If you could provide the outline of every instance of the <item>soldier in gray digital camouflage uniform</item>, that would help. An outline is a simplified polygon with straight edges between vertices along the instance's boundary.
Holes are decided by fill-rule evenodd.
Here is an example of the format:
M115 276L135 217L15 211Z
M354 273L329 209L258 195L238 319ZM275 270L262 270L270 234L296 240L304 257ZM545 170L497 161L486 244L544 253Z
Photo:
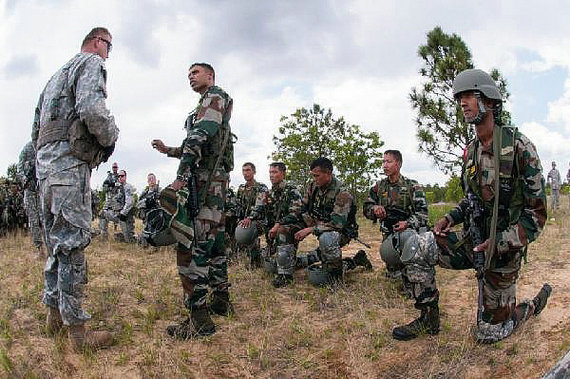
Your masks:
M105 331L86 331L85 324L91 317L82 307L83 291L87 281L87 268L84 250L90 244L91 204L90 181L91 169L107 159L112 153L119 131L106 105L106 71L104 63L111 49L111 35L106 28L94 28L83 40L80 52L57 71L51 78L41 94L36 108L32 131L32 140L37 152L36 166L48 256L45 267L45 289L43 301L48 308L47 329L49 334L59 333L63 325L69 326L69 336L75 351L86 348L94 349L112 344L112 335Z
M127 183L127 174L125 170L120 170L118 174L118 181L119 187L114 187L119 189L113 201L115 205L114 209L103 210L99 219L99 226L101 234L106 239L108 232L108 222L111 221L119 224L122 233L118 239L119 241L131 243L135 241L134 232L134 197L136 190L131 184Z
M551 210L558 209L559 207L559 195L561 187L562 182L560 172L556 167L556 163L552 161L552 168L549 172L547 176L547 181L551 188Z
M42 224L40 215L38 190L36 176L36 152L33 144L30 140L24 147L20 154L17 169L18 177L24 190L24 203L28 220L28 225L31 233L32 241L39 256L44 256L43 247Z

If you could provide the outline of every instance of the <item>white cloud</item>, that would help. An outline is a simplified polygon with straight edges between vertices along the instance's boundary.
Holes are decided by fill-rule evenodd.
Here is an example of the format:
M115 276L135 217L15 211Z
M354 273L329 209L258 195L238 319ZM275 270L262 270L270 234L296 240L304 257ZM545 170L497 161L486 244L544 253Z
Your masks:
M259 177L267 182L267 157L273 149L271 138L276 132L280 116L290 114L297 108L317 102L365 129L378 131L388 148L399 148L404 154L404 173L423 182L445 182L445 177L433 168L428 158L418 153L412 112L407 96L411 88L419 82L417 49L433 26L440 25L446 33L458 33L470 48L477 65L485 69L496 67L508 77L523 71L547 71L556 66L570 67L570 25L567 21L570 5L563 1L502 1L490 6L436 0L429 2L356 0L345 2L321 0L313 2L299 1L282 2L246 1L201 2L185 0L124 2L105 0L92 3L70 0L54 2L23 0L7 2L0 10L0 69L0 152L0 174L4 173L8 164L16 161L20 149L29 138L33 112L38 96L49 77L78 50L81 39L93 26L107 26L114 35L114 48L107 63L108 73L109 105L122 132L114 157L129 171L129 180L141 189L149 171L155 171L163 183L173 179L177 161L166 158L150 148L150 139L160 137L169 144L179 144L184 135L183 121L198 99L187 84L186 71L192 61L209 61L216 67L218 84L234 97L233 129L240 138L236 147L236 169L232 175L232 186L241 182L240 164L248 160L257 163ZM553 133L541 124L532 124L530 120L519 120L537 142L541 156L568 159L560 141L569 142L570 86L567 81L564 96L550 104L547 122L566 125L566 133ZM536 56L531 62L520 62L518 53L522 49ZM93 184L101 184L107 165L93 175ZM7 75L7 67L26 75Z

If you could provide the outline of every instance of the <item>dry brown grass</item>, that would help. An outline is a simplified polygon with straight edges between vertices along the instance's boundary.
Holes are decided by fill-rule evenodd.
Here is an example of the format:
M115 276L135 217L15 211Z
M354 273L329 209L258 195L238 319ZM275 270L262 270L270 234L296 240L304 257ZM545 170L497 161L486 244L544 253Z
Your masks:
M402 298L394 285L383 276L383 266L377 254L380 236L370 223L363 221L362 236L374 246L369 252L375 267L375 272L352 271L348 274L346 286L334 292L310 286L303 271L296 272L296 284L290 288L276 290L271 285L270 277L260 271L248 271L240 261L230 267L231 294L237 314L229 318L214 316L219 331L212 337L181 342L170 338L164 332L170 322L185 317L175 265L175 253L170 249L144 250L134 246L96 241L87 249L90 275L85 306L94 316L88 327L116 332L116 344L112 348L90 353L74 354L64 334L52 339L43 330L45 309L41 302L44 262L30 255L32 247L27 236L17 235L0 239L0 375L8 377L94 377L98 378L181 377L320 377L324 378L363 377L413 378L492 377L541 377L570 347L570 314L565 308L570 298L569 213L560 211L554 215L543 235L529 250L529 263L522 271L519 288L519 297L532 297L545 280L553 283L554 293L547 308L539 318L530 322L508 339L491 346L480 346L473 343L469 331L475 320L476 286L472 271L458 272L438 270L438 279L441 292L442 330L439 335L422 337L410 342L397 342L390 337L392 328L417 316L412 301ZM354 243L344 250L350 256L361 247ZM307 250L314 241L302 245L302 250Z

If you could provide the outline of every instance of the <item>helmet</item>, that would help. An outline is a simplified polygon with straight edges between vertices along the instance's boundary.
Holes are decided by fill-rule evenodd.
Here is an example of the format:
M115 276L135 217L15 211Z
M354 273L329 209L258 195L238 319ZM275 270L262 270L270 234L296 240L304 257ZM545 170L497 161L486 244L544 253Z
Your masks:
M249 226L250 227L245 228L239 225L236 227L234 236L236 241L239 245L250 245L254 241L258 234L257 231L257 221L252 221Z
M493 100L502 101L502 97L496 84L489 74L479 69L467 69L458 74L454 80L452 85L453 95L456 98L459 93L467 91L479 91L488 98Z
M402 266L401 258L402 249L409 238L415 234L417 234L415 230L408 228L401 232L397 232L393 233L386 238L382 243L380 247L380 253L381 259L385 262L387 266L396 267Z
M321 264L316 263L311 265L307 269L308 281L312 284L316 286L326 286L329 282L329 273L325 270L323 268Z
M167 246L177 242L170 229L169 224L171 217L165 210L161 208L151 210L147 213L145 225L142 234L143 238L152 246Z

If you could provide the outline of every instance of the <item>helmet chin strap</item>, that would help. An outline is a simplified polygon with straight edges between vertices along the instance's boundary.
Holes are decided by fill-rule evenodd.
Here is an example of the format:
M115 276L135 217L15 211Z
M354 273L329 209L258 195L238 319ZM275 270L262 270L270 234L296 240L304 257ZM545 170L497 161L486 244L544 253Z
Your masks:
M486 109L480 94L478 91L475 95L477 99L478 110L477 114L471 122L472 123L477 125L481 123L483 120L487 112L487 109Z

